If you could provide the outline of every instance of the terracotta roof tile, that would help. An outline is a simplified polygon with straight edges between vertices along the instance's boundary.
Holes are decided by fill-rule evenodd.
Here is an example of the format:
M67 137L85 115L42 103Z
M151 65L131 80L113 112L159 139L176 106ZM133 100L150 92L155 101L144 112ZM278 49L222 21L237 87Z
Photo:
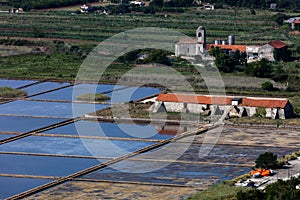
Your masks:
M284 108L286 105L288 101L287 99L256 99L248 97L249 98L243 98L242 106L256 107L273 108Z
M275 48L278 49L282 48L286 46L286 44L278 40L274 40L276 41L269 42L269 46L270 45Z
M219 47L221 49L234 51L239 50L241 52L246 52L246 45L223 45L219 44L221 45L211 44L207 44L207 50L209 50L213 47Z
M197 104L218 105L231 105L232 98L233 99L237 97L218 96L202 95L175 94L161 94L157 97L157 101L168 102L172 102L193 103ZM242 102L239 106L259 107L270 108L284 108L288 102L288 99L265 98L245 97L244 97L243 99L242 97Z
M294 20L293 23L296 24L300 24L300 20Z

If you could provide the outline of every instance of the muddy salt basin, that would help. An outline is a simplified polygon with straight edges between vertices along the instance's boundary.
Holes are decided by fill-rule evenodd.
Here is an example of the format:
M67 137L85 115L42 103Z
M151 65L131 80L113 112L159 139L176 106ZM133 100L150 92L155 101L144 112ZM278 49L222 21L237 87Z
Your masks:
M119 195L132 198L152 197L159 187L169 189L159 192L161 199L177 198L171 195L178 194L178 198L198 191L223 180L227 180L248 172L252 167L257 156L266 151L274 152L279 157L296 150L300 147L294 142L299 140L297 131L279 129L269 130L247 128L225 127L217 142L205 157L199 157L199 152L206 137L206 133L198 135L192 140L185 138L173 142L113 163L110 162L121 157L151 146L174 137L174 136L194 127L179 128L175 126L146 124L112 123L91 121L81 118L84 114L109 107L111 103L117 103L141 99L158 94L160 90L156 88L119 86L100 84L96 86L97 93L104 93L115 98L102 104L91 104L87 102L75 103L78 108L75 114L72 110L72 101L73 89L76 88L76 95L93 92L88 90L92 84L85 84L73 85L69 83L46 82L26 80L10 80L0 79L0 86L5 86L22 89L28 92L29 97L21 100L0 104L0 199L4 199L24 192L97 165L103 164L103 166L75 177L74 180L61 183L49 189L30 194L27 199L54 199L83 197L88 193L90 198L105 197L114 199ZM284 135L285 140L280 139L277 135ZM142 171L152 167L156 170ZM110 190L104 189L109 185ZM125 94L132 94L129 98ZM269 139L263 143L265 137ZM91 189L98 186L97 190Z

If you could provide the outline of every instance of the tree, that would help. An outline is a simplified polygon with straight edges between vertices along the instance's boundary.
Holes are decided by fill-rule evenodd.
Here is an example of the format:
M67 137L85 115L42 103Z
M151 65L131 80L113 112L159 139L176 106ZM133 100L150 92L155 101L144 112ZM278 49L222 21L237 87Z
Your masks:
M150 5L161 7L163 6L163 2L165 1L162 0L153 0Z
M209 52L209 54L215 57L216 57L222 53L221 49L218 47L212 47Z
M263 90L272 91L274 88L272 83L268 81L263 83L262 82L262 86L261 84Z
M168 57L169 53L165 51L157 49L153 49L155 50L150 50L149 54L148 54L147 58L145 58L144 62L147 63L158 63L166 65L170 65L171 63Z
M300 199L300 191L294 187L300 183L300 179L292 177L290 180L284 181L280 179L276 182L267 186L265 190L266 199L272 199L291 200Z
M270 168L274 169L279 167L278 166L277 155L272 154L274 153L269 152L265 152L265 153L258 155L260 156L256 159L255 163L256 163L255 167L257 168L268 169L272 169Z
M279 25L282 25L284 21L284 20L288 18L285 14L279 13L278 13L274 15L273 18L275 22Z
M34 28L33 30L33 34L35 38L40 38L45 37L45 33L39 29L38 28Z
M250 9L250 14L252 15L256 15L256 11L254 9Z
M219 70L226 73L229 73L234 71L234 62L232 58L228 55L224 53L220 53L220 54L216 56L215 63Z
M265 59L261 59L261 60L254 63L249 64L245 69L246 74L248 74L254 76L263 78L267 78L270 77L272 72L273 72L273 68L269 61L268 61Z
M259 200L264 199L264 193L259 190L255 189L250 189L252 190L244 191L240 191L238 192L236 198L237 196L237 200Z

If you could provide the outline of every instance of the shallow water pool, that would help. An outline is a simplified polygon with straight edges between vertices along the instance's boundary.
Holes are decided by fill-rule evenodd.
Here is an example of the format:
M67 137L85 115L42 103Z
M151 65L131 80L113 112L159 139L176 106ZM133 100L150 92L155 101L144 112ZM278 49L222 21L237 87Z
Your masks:
M72 96L74 91L74 97L76 97L83 94L94 93L95 93L93 90L97 86L96 93L101 93L109 92L115 89L118 89L125 88L125 86L121 86L117 85L117 86L109 84L101 84L97 85L89 84L79 84L74 86L65 88L47 93L35 96L33 98L37 99L50 100L65 100L72 101ZM76 99L77 98L73 99L76 100Z
M41 83L30 86L22 89L22 90L26 91L28 96L31 95L50 90L62 87L69 85L71 84L69 83L52 82L41 82Z
M83 120L77 122L60 127L46 131L43 133L56 134L78 135L85 136L96 136L109 137L130 138L153 139L157 139L161 140L163 139L167 139L174 136L174 135L161 134L160 132L163 128L166 133L167 128L163 127L156 127L152 125L132 124L126 124L106 123L102 122L84 121Z
M90 139L68 138L55 137L35 136L32 136L21 139L0 145L0 152L23 152L28 153L51 154L69 155L80 156L88 156L111 157L118 157L132 152L145 147L150 146L153 142L124 141L120 140L112 140Z
M160 93L160 89L159 88L145 87L131 87L127 88L110 93L106 94L109 95L111 98L108 102L116 103L133 101L145 98L150 96L155 95Z
M100 161L96 159L76 158L69 158L50 156L43 156L23 155L19 155L1 154L0 157L1 166L0 167L0 174L17 174L26 175L49 176L55 176L60 177L69 175L81 170L91 167L100 163ZM103 163L107 160L102 160Z
M37 82L39 81L27 80L12 80L0 79L0 87L6 87L17 88L32 84Z
M18 100L16 101L0 105L0 115L7 114L17 115L24 116L52 117L56 117L71 118L81 116L81 115L108 107L108 105L102 104L74 104L70 103L54 102L29 101L22 100ZM73 113L72 108L72 106L76 106L76 112Z
M28 132L37 129L64 121L66 119L58 118L39 118L31 117L11 116L0 116L0 132Z
M45 179L41 179L25 178L3 177L0 177L0 199L4 199L28 190L36 187L50 182L54 180Z

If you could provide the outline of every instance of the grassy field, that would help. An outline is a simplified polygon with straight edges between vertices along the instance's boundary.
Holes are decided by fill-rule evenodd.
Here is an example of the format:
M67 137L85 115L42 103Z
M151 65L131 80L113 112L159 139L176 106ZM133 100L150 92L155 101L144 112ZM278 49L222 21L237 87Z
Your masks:
M9 39L16 38L39 42L46 41L52 43L56 40L61 40L65 41L64 49L53 48L53 44L46 44L50 51L43 53L35 53L10 57L6 57L0 58L0 78L26 78L74 80L78 70L85 57L96 44L117 33L135 28L146 27L152 27L167 28L178 31L192 37L195 37L195 29L200 25L205 26L207 30L207 42L212 44L215 38L223 38L231 34L236 35L236 44L264 44L272 40L278 39L286 42L294 53L296 47L300 42L300 36L290 35L288 25L279 26L273 20L274 12L260 10L256 10L256 15L251 15L249 10L235 9L227 9L206 11L202 10L198 11L193 8L187 8L184 13L173 14L165 13L158 13L155 15L135 14L117 15L103 15L85 14L73 15L67 11L31 12L21 14L11 15L4 13L0 14L0 37ZM225 74L223 78L228 93L239 95L264 95L297 97L298 93L268 92L261 90L261 84L266 81L270 81L270 79L252 78L239 74ZM102 80L106 82L115 82L126 72L134 67L131 63L122 63L114 62L103 76ZM179 63L172 66L181 73L185 75L187 80L191 80L191 82L198 92L206 92L204 81L194 70L189 70L189 66L184 66ZM286 83L274 83L274 86L283 90L286 88ZM82 53L70 52L69 47L76 47ZM283 63L283 68L288 68L290 64L293 68L297 63ZM166 35L162 36L158 37L163 41L167 41L170 36Z
M3 57L12 56L26 54L30 53L34 50L32 48L24 46L14 46L0 45L0 57Z
M250 15L250 10L225 10L197 11L192 9L183 13L172 15L159 14L155 15L134 14L122 15L110 15L106 16L100 15L73 15L69 12L33 12L17 15L1 14L0 17L0 36L7 36L11 37L15 36L30 37L34 37L33 29L37 29L43 32L45 38L65 38L74 39L91 40L100 42L106 38L123 31L139 27L153 27L168 28L179 31L190 36L194 36L196 28L201 25L206 27L207 30L208 42L213 42L215 38L226 37L230 34L236 35L236 43L241 44L264 44L275 39L279 39L289 44L293 44L294 36L288 36L285 28L280 27L271 19L275 13L267 11L257 11L255 15Z
M192 196L187 199L190 200L214 200L221 199L232 200L236 199L236 196L237 192L241 191L245 191L249 190L249 188L235 187L229 186L229 185L224 183L220 183L220 184L215 185L204 191Z

